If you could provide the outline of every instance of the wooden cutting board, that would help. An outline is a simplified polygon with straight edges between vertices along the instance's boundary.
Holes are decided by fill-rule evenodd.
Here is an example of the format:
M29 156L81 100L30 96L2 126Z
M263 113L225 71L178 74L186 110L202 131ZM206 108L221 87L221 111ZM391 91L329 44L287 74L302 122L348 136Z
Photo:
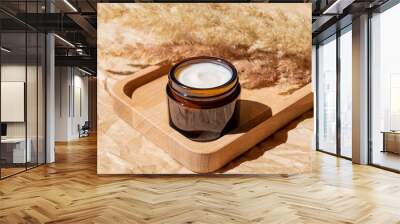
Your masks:
M247 89L242 88L240 100L240 123L239 127L214 141L208 142L196 142L185 137L169 126L168 118L167 99L165 90L167 83L167 75L171 65L166 63L146 68L116 83L112 88L110 92L114 100L114 109L122 119L168 153L172 157L184 166L194 172L201 173L208 173L217 170L267 137L313 107L313 96L310 84L301 88L285 94L275 88Z

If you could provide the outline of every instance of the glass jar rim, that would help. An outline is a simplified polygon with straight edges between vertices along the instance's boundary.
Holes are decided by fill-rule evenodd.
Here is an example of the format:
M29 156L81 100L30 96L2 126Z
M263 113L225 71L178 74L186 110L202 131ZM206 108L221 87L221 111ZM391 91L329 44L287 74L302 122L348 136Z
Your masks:
M229 91L238 83L238 78L237 71L234 65L224 59L216 57L208 56L198 56L196 57L192 57L184 59L175 64L170 70L169 75L168 73L169 84L172 88L184 95L198 97L207 97L219 95ZM176 77L175 71L181 67L186 66L192 64L201 63L206 62L212 63L223 66L231 71L232 75L228 81L221 85L209 88L199 88L188 86L180 82Z

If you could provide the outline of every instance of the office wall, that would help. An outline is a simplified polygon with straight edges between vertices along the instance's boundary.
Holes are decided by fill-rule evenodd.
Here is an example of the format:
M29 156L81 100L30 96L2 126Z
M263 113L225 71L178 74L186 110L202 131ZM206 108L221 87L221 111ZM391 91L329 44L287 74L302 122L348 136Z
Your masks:
M27 66L19 64L3 64L1 68L2 70L1 75L2 73L1 81L18 81L25 82L26 67L28 74L36 73L36 66ZM38 106L41 108L43 101L38 102L37 99L36 84L37 86L37 79L32 77L33 76L28 75L27 88L27 108L29 108L29 112L36 111ZM25 122L8 122L7 125L7 137L25 137ZM36 112L34 113L27 113L28 133L36 133L36 126L37 116ZM27 137L32 137L31 135ZM41 105L38 105L39 102Z
M88 121L89 114L88 109L89 104L88 95L89 95L88 88L88 77L77 69L72 67L56 67L55 72L55 141L67 141L79 138L78 125L83 125L85 121Z
M72 105L73 106L72 111L72 116L71 125L72 127L71 132L72 138L79 138L78 125L83 125L85 121L88 121L88 104L89 106L88 99L88 77L83 75L81 72L77 72L77 70L74 71L74 76L72 92L73 96L72 97L73 100Z
M69 69L71 68L65 67L56 67L55 70L55 141L68 141L69 126L68 119L70 115L69 106L69 93L70 75Z

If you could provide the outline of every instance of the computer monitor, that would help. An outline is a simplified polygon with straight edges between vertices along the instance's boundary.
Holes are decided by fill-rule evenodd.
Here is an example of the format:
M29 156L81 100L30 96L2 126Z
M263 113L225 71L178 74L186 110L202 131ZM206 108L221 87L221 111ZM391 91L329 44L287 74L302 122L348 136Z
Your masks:
M2 137L5 136L3 137L7 136L7 124L5 123L1 123L1 135Z

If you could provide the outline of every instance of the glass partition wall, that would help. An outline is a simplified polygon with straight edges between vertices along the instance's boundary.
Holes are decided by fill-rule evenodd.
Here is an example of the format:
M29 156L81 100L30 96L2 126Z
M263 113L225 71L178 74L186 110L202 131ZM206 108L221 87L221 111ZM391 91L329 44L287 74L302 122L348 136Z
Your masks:
M26 76L26 32L19 32L7 33L1 32L1 39L2 53L1 60L1 108L1 142L0 146L1 154L1 178L26 170L26 160L30 156L26 149L29 145L26 144L26 123L25 112ZM31 161L28 159L27 162Z
M1 48L0 67L1 94L0 101L1 140L0 149L0 177L1 179L37 166L45 162L45 65L45 35L31 27L17 20L7 13L0 12L0 21L7 21L13 23L12 26L2 22L0 24L0 44ZM39 9L38 1L28 3L21 0L17 5L26 12L34 12Z
M399 42L400 38L400 34L397 29L400 18L400 3L390 8L381 12L373 13L371 20L371 66L370 89L370 142L370 162L374 165L386 168L393 170L400 171L400 67L399 58L400 46Z
M348 158L352 158L352 38L351 25L341 31L340 41L339 58L340 75L339 88L339 99L340 103L339 107L340 137L340 156Z
M336 81L337 77L336 54L336 34L319 44L317 52L318 60L318 95L317 99L318 103L318 148L323 151L335 154L337 146L336 145Z
M317 90L317 101L316 105L317 123L317 150L349 159L352 157L352 149L351 145L352 139L352 71L352 39L351 24L332 36L321 42L317 46L316 54Z
M400 32L396 29L400 20L400 5L398 1L390 0L369 12L368 38L369 42L368 75L368 136L368 164L391 170L400 173L400 65L398 56L400 51ZM325 152L349 159L352 157L352 30L351 25L339 31L333 36L317 44L316 56L317 98L316 106L317 122L317 150Z

